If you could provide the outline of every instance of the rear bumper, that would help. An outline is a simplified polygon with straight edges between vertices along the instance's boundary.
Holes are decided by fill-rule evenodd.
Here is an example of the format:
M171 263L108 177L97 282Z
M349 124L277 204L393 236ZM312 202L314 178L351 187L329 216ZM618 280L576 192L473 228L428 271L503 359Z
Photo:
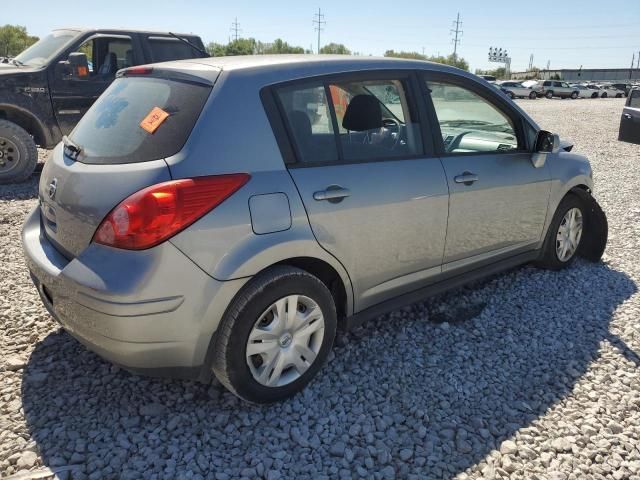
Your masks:
M35 285L47 309L66 330L91 350L108 360L132 371L175 376L196 376L204 364L211 337L215 331L227 305L246 280L242 279L226 282L216 280L206 274L168 241L150 250L129 251L91 244L77 257L70 261L54 248L43 233L38 207L27 218L22 230L22 241L26 262Z

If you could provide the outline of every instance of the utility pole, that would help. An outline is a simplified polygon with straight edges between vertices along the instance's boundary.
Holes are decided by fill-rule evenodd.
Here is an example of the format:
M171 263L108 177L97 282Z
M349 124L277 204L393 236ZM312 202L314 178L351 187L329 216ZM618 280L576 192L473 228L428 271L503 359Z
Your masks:
M236 42L239 38L239 32L241 32L240 25L237 20L237 17L235 17L235 21L233 22L232 23L231 30L233 33L233 37Z
M455 35L451 42L454 44L453 58L455 62L457 55L457 47L461 41L460 37L462 36L463 32L460 27L461 27L462 23L460 19L460 13L458 12L456 20L453 22L454 28L450 30L450 33Z
M320 52L320 44L321 32L324 30L323 25L327 24L324 20L324 16L321 12L321 9L319 8L317 13L314 16L313 22L315 30L317 31L317 54L321 53Z
M530 58L528 70L531 71L533 67L534 55L532 54L530 54Z
M631 69L630 67L629 75L629 79L631 79L633 74L633 70L635 62L635 51L632 56Z

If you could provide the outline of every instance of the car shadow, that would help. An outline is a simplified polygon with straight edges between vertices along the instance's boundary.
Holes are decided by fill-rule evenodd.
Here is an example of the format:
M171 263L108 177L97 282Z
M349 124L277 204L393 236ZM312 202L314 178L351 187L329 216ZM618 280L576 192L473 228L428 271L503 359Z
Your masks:
M608 330L615 309L638 290L634 282L625 274L606 265L580 261L563 272L538 271L528 266L389 314L337 339L334 357L311 385L290 401L265 407L242 403L216 383L210 386L189 382L146 378L132 375L96 357L64 332L52 333L36 346L28 361L22 384L23 407L28 427L46 465L54 468L74 464L73 470L99 478L140 478L142 471L164 479L182 474L209 476L225 471L233 478L255 475L266 478L269 470L277 470L286 478L316 478L320 468L328 468L328 477L337 478L341 470L350 470L355 478L367 468L367 476L391 466L399 479L413 472L421 478L450 478L479 463L503 441L545 414L548 409L567 396L598 355L601 342L609 341L640 367L639 356ZM438 312L461 305L474 316L463 321L442 323Z

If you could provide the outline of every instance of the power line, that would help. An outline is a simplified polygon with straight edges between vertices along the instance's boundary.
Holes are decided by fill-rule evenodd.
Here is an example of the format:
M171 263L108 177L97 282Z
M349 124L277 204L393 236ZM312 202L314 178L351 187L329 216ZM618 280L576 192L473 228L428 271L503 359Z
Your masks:
M233 34L234 39L236 42L239 38L239 33L243 30L239 29L240 25L238 21L236 16L234 22L232 22L231 27L230 29Z
M454 45L453 58L456 59L457 51L457 47L461 41L460 37L462 36L463 32L460 28L462 24L460 18L460 14L458 11L457 17L453 24L456 28L450 30L450 33L455 34L454 39L451 40Z
M324 29L323 25L325 25L327 21L324 21L324 14L321 13L320 7L315 15L314 13L314 18L312 22L314 26L314 28L317 32L317 53L320 54L320 43L321 33Z

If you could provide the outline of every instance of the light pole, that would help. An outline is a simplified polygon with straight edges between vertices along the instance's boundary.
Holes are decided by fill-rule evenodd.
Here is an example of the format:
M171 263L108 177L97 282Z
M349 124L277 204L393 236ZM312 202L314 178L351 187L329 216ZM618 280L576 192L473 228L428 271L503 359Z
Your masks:
M489 49L488 58L489 62L501 63L505 65L505 76L510 80L510 71L511 57L509 57L506 49L495 47L490 47Z

